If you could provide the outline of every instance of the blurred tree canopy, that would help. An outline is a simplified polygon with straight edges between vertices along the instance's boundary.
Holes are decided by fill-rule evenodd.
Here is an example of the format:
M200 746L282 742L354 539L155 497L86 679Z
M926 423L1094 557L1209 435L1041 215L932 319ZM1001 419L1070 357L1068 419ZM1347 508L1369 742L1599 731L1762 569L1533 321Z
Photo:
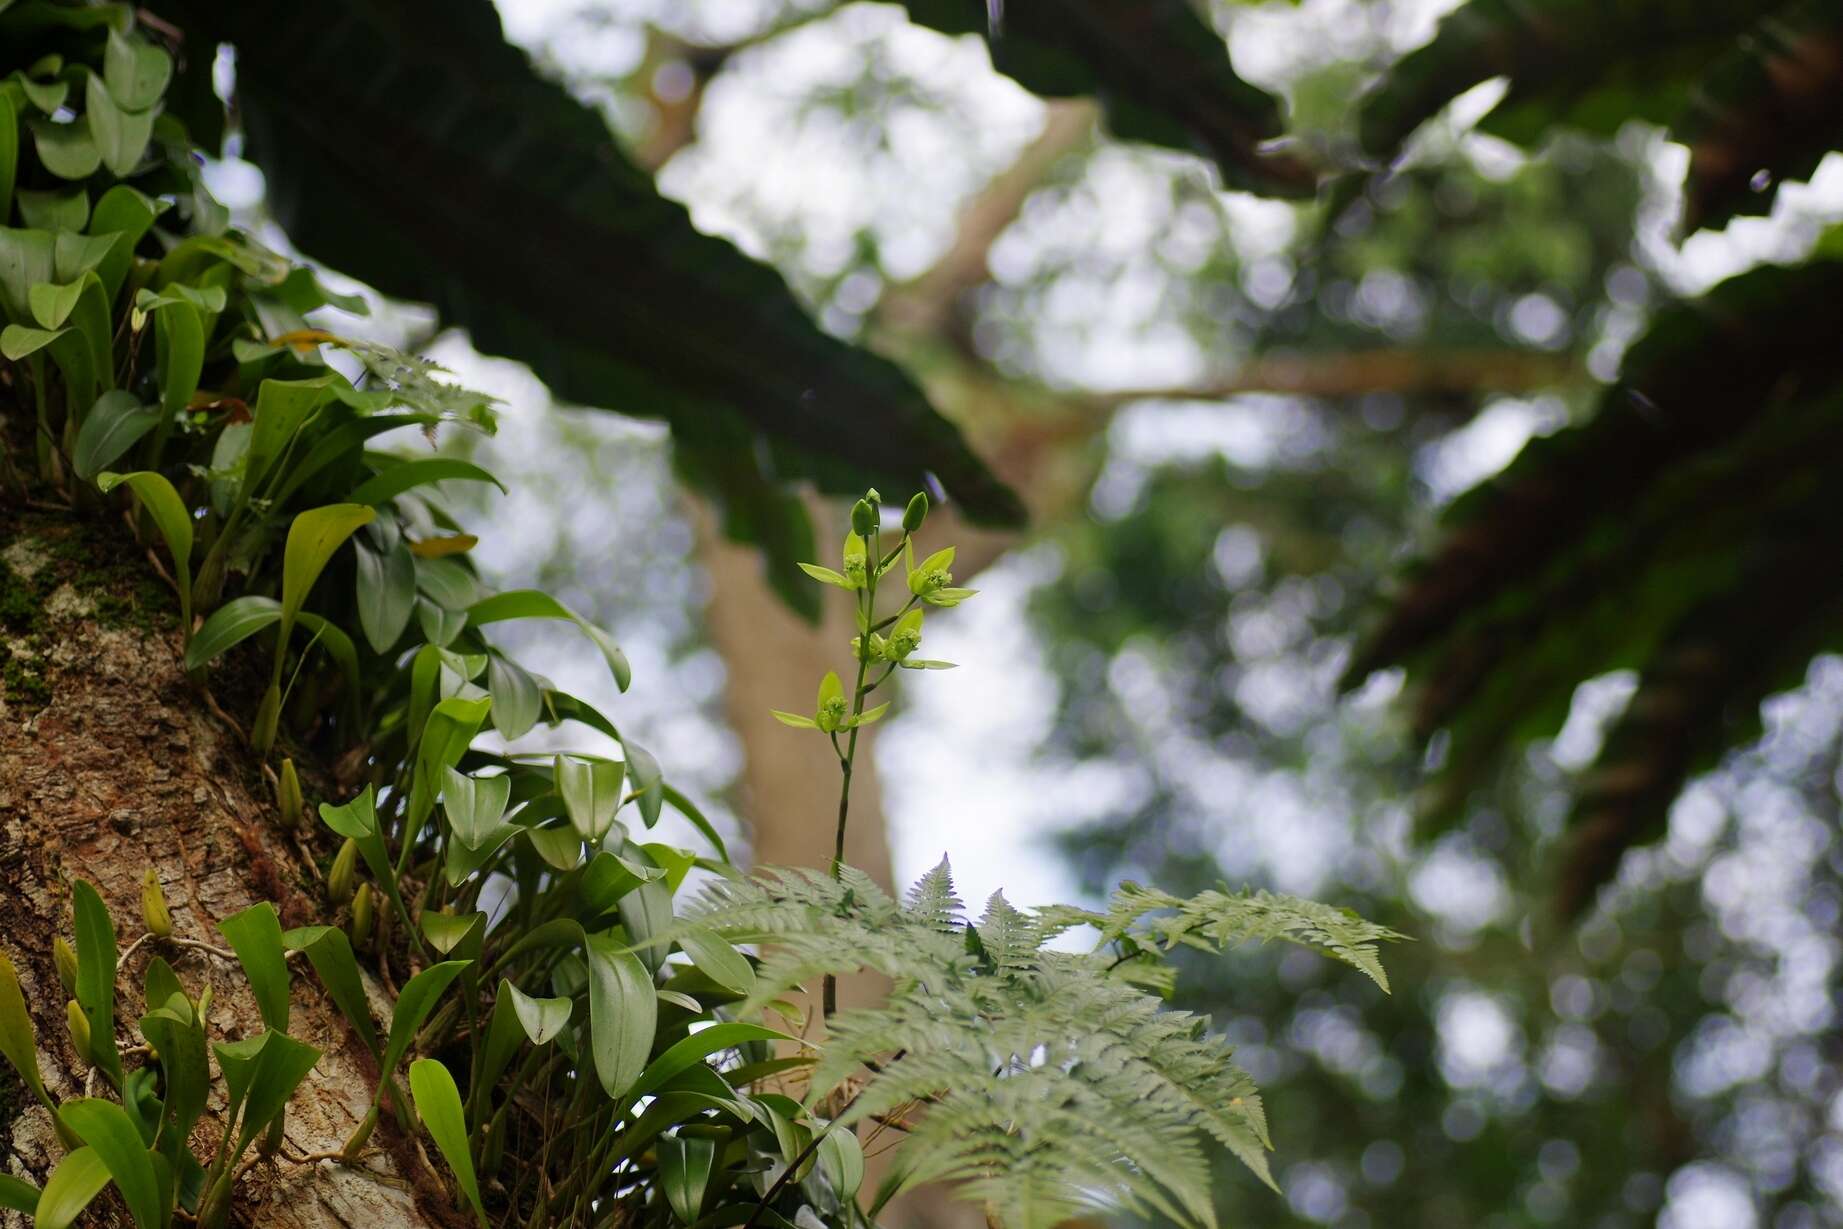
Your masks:
M799 491L935 483L975 520L1037 519L1028 611L1055 699L1038 752L1040 772L1100 782L1069 823L1063 850L1094 891L1132 874L1191 889L1228 876L1334 895L1425 941L1397 956L1397 999L1326 979L1309 959L1269 957L1184 979L1183 1005L1210 1011L1282 1103L1285 1213L1222 1168L1229 1220L1332 1225L1645 1225L1836 1226L1843 1185L1835 1021L1843 867L1836 840L1843 678L1835 657L1843 596L1831 483L1843 441L1843 242L1792 243L1789 258L1690 286L1658 256L1683 236L1777 209L1843 140L1843 5L1833 0L1469 0L1433 25L1430 6L1393 0L1206 5L1180 0L906 0L900 7L764 1L738 26L700 5L620 4L646 51L613 79L509 46L485 0L313 9L258 3L200 14L235 52L244 154L267 173L270 209L300 247L466 328L480 349L525 360L561 399L669 421L677 471L716 501L729 536L761 547L778 579L818 552ZM829 227L749 173L724 196L711 112L754 107L776 124L748 158L823 148L867 171L826 186ZM937 180L960 225L918 243L901 197ZM670 194L716 204L741 251L653 185L657 165ZM1282 1008L1257 997L1275 970L1306 998ZM310 147L338 177L310 178L280 159ZM214 57L198 49L182 75L207 91Z

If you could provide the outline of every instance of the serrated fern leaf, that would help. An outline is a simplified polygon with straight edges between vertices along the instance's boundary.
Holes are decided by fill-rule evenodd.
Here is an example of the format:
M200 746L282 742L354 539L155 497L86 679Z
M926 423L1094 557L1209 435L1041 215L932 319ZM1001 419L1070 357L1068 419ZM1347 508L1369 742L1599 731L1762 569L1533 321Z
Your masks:
M1001 892L994 892L976 928L985 953L994 968L1001 972L1026 973L1037 968L1038 950L1042 943L1042 934L1031 918L1008 903Z
M1237 894L1212 890L1188 899L1129 883L1116 892L1106 916L1094 922L1108 939L1139 933L1168 947L1181 943L1217 952L1245 941L1285 941L1310 947L1362 971L1386 992L1390 987L1376 947L1377 942L1401 940L1406 936L1363 919L1350 910L1300 898L1261 891Z
M945 856L936 866L921 876L906 895L904 909L910 921L947 933L955 932L962 923L963 904L955 892L948 860Z
M1024 912L994 894L976 925L965 924L945 861L912 888L900 906L854 871L834 880L813 872L778 871L710 886L687 920L735 939L762 942L765 951L748 1011L821 976L870 968L892 979L891 994L877 1007L837 1013L808 1090L809 1102L832 1099L841 1125L897 1118L906 1129L900 1160L906 1183L950 1179L1010 1229L1046 1229L1083 1209L1118 1208L1194 1226L1214 1226L1205 1139L1226 1148L1271 1186L1268 1128L1259 1092L1205 1018L1172 1009L1143 988L1143 941L1220 948L1245 939L1284 938L1323 950L1385 982L1374 944L1397 936L1341 910L1272 894L1207 893L1189 900L1128 885L1105 914L1064 907ZM1119 951L1065 952L1043 947L1048 938L1081 924L1094 924Z

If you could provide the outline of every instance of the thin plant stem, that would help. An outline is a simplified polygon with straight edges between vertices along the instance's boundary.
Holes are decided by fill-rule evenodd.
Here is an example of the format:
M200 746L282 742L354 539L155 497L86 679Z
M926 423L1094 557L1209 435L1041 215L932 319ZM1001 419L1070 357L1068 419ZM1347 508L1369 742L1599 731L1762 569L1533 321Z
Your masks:
M831 875L835 881L842 877L854 762L860 728L858 720L862 713L865 699L877 684L865 685L871 659L870 632L875 617L877 582L884 568L900 555L901 543L886 558L881 551L881 534L876 530L869 545L865 586L859 598L859 624L863 629L858 638L858 666L850 714L851 723L843 753L840 757L841 783ZM837 978L828 973L823 982L821 1011L828 1021L837 1008Z

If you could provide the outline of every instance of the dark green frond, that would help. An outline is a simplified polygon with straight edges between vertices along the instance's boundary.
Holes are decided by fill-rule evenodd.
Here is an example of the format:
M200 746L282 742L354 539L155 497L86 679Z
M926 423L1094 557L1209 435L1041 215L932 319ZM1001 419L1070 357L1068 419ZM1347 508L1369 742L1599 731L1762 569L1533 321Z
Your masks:
M1346 677L1353 684L1383 665L1411 662L1425 647L1452 642L1450 634L1462 619L1527 608L1515 592L1527 577L1547 575L1551 566L1598 524L1616 533L1659 475L1697 454L1725 445L1763 415L1778 394L1821 391L1843 376L1843 346L1837 346L1830 313L1843 290L1843 262L1823 261L1800 267L1765 266L1723 283L1702 299L1665 310L1628 355L1621 378L1588 424L1531 443L1503 474L1456 501L1446 518L1448 536L1434 556L1408 576L1381 626L1360 648ZM1436 655L1481 679L1492 660L1468 649Z
M1804 0L1767 19L1711 67L1672 134L1691 149L1684 230L1721 226L1737 214L1767 214L1782 181L1808 179L1828 152L1843 145L1843 0Z
M1188 0L1011 0L1003 6L994 32L985 0L901 0L914 21L951 34L979 33L988 40L995 66L1033 92L1048 97L1096 95L1103 104L1110 129L1118 138L1204 152L1220 167L1227 186L1270 195L1309 196L1315 188L1315 171L1289 155L1262 151L1262 144L1282 134L1279 100L1235 74L1222 36L1208 26Z
M1694 0L1473 0L1442 20L1432 41L1401 59L1363 105L1360 120L1361 145L1374 156L1391 157L1411 133L1460 94L1498 75L1510 78L1509 91L1486 120L1487 131L1529 145L1558 124L1608 136L1630 117L1664 123L1678 114L1706 67L1757 20L1781 6L1785 0L1737 0L1707 4Z
M1563 914L1573 917L1591 903L1595 890L1612 878L1626 849L1661 834L1670 806L1691 774L1711 767L1722 750L1759 733L1761 702L1772 693L1798 685L1813 654L1843 648L1843 523L1831 513L1829 498L1819 497L1794 524L1779 519L1733 586L1689 613L1648 658L1634 697L1608 736L1601 754L1582 780L1569 825L1568 847L1559 890ZM1843 403L1825 407L1833 421L1843 419ZM1823 468L1832 473L1843 452L1837 449Z
M481 350L523 359L563 400L665 419L705 460L720 448L755 466L767 483L809 477L837 487L840 461L848 465L852 490L869 479L899 490L922 486L932 472L975 518L1016 521L1021 508L897 366L820 332L796 302L779 274L694 229L683 207L658 195L649 177L627 160L596 113L535 73L521 51L503 42L496 15L487 1L301 7L266 2L214 8L209 25L240 47L239 102L252 158L266 172L269 204L303 250L400 297L433 303L445 321L466 329ZM378 187L416 182L415 194Z

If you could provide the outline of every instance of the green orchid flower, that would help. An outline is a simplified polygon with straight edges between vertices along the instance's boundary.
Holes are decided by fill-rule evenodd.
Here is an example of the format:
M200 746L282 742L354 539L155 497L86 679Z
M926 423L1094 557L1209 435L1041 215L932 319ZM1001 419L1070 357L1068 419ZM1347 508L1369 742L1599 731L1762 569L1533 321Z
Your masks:
M854 532L846 535L842 551L842 572L816 564L802 562L797 565L808 575L819 582L850 591L862 590L867 583L867 546L864 538Z
M899 663L913 654L920 645L922 633L923 610L915 609L901 616L892 628L884 644L880 655L883 660Z
M910 592L927 604L939 607L952 607L974 595L976 590L952 587L952 575L950 570L955 554L955 548L947 547L927 557L918 568L914 565L912 548L905 539L904 555Z
M889 706L885 703L855 716L849 715L849 707L841 680L835 671L828 671L819 687L815 713L811 717L779 710L771 710L772 715L783 724L796 728L813 729L830 734L873 723L883 715Z

